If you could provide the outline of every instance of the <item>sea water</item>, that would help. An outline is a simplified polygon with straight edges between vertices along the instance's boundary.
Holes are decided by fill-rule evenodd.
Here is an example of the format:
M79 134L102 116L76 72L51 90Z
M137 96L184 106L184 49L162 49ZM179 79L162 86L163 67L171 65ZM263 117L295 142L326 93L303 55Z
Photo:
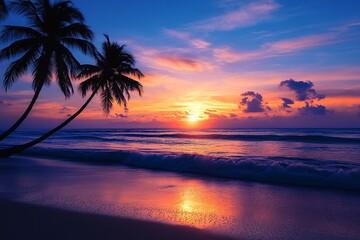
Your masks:
M342 189L360 191L360 129L217 129L195 130L173 129L74 129L60 131L42 143L29 149L22 153L26 155L61 158L69 160L77 160L107 164L121 164L141 168L202 175L218 178L227 178L268 183L284 184ZM28 142L44 133L40 131L18 131L11 136L1 147Z

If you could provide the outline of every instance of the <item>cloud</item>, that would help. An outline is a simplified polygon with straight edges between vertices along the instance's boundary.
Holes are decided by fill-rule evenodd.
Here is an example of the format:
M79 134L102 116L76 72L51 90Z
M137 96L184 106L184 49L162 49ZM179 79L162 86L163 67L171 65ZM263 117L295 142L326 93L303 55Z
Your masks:
M322 115L320 116L327 115L329 113L334 112L332 111L327 109L325 106L321 105L312 105L308 102L306 102L306 106L298 109L301 116L302 115Z
M170 36L177 38L184 41L188 44L196 48L200 49L204 49L210 46L211 44L211 43L202 39L198 38L192 38L190 33L188 32L183 32L169 29L165 29L164 32Z
M184 120L189 118L187 117L191 115L190 114L188 111L179 111L177 112L170 117L170 118L174 118L178 120Z
M154 59L153 59L156 64L170 69L184 71L199 72L203 71L207 69L212 69L212 67L208 65L207 64L192 58L176 55L164 55L162 56L158 56Z
M262 95L258 93L256 93L252 91L249 91L242 94L241 95L241 96L245 96L239 104L239 108L242 108L244 113L250 113L265 112L265 110L263 104L262 105L263 100Z
M290 39L267 43L263 44L259 49L251 51L237 51L227 46L215 48L213 52L214 57L216 58L218 62L223 62L232 63L242 61L247 61L255 59L263 59L277 57L293 53L298 52L311 48L324 45L328 45L336 43L340 41L346 41L343 39L337 41L337 34L327 34L320 34Z
M209 119L226 119L228 118L224 115L214 113L217 111L214 110L212 111L204 111L204 114L207 115Z
M128 118L128 116L120 113L120 114L115 113L115 117L118 118Z
M230 113L229 116L231 119L239 117L238 116L238 115L233 113Z
M281 99L283 102L281 106L283 109L290 108L292 107L290 105L294 104L294 101L288 98L281 98Z
M62 107L59 112L59 113L63 114L64 113L70 112L72 110L70 108L66 107Z
M310 81L305 81L307 82L302 81L298 81L291 79L287 80L285 80L280 83L280 87L284 86L293 91L296 93L296 100L300 101L311 100L317 99L320 100L325 98L325 95L321 94L318 94L315 89L313 89L314 84Z
M177 72L201 72L207 70L211 70L215 67L206 60L191 52L187 49L181 48L167 47L159 49L150 48L138 45L135 45L136 52L140 53L139 54L138 58L140 62L149 68L152 68L152 73L156 70L163 70L172 72L176 71Z
M189 27L192 29L204 31L227 31L231 30L255 25L268 19L269 19L272 12L281 6L275 2L271 0L265 1L259 1L253 2L247 5L242 6L238 9L216 17L194 23Z

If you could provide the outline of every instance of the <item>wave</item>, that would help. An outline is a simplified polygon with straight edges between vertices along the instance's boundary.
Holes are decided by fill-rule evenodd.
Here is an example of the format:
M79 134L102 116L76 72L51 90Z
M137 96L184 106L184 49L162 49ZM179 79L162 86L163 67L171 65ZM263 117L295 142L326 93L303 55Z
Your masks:
M256 135L234 134L184 134L180 133L168 134L153 134L131 133L117 133L108 138L109 137L89 136L84 135L74 136L60 136L60 138L68 138L82 140L112 141L123 141L118 137L144 138L169 138L186 139L221 140L227 140L250 141L279 141L298 142L321 143L331 144L332 143L337 144L341 143L350 144L356 144L360 143L360 138L350 138L330 136L316 135Z
M192 154L150 154L128 151L75 150L63 149L50 149L37 147L24 152L28 155L47 157L51 157L102 164L122 164L130 166L156 170L161 170L185 173L199 174L208 176L265 182L266 183L291 184L296 185L332 188L360 191L360 165L340 162L301 158L275 157L238 157L235 159L223 158Z

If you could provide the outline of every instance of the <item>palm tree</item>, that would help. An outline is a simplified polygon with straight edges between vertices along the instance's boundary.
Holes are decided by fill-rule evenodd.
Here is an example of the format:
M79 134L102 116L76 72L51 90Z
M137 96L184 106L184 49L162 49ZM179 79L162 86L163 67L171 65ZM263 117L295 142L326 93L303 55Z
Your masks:
M8 14L7 6L6 5L4 0L0 0L0 20L4 19Z
M144 76L139 69L134 68L135 60L131 53L127 52L124 45L120 46L119 44L110 41L109 37L105 34L106 41L104 41L102 48L102 54L98 53L95 53L96 65L82 65L82 71L76 78L88 78L79 85L79 90L84 98L91 89L92 93L88 99L80 109L74 114L61 124L44 135L28 143L6 149L0 151L0 157L7 157L13 154L18 153L46 139L64 127L79 115L88 105L97 93L99 93L102 103L103 111L108 115L113 105L114 99L119 105L123 104L125 108L127 105L127 101L130 100L130 91L137 91L140 97L143 90L141 83L127 76L130 75L136 76L139 79Z
M6 91L10 88L13 83L21 76L26 73L29 67L32 66L32 72L33 80L32 85L35 93L28 107L18 121L0 136L0 141L10 134L25 120L35 103L43 86L49 85L53 76L55 77L58 84L66 99L74 92L71 82L71 77L75 77L80 64L70 51L68 47L78 49L85 54L94 52L94 45L90 42L93 38L93 32L84 23L84 18L81 12L73 6L71 1L60 1L52 3L48 0L18 0L10 2L9 9L26 17L31 27L21 26L6 26L2 32L0 38L0 42L5 42L13 40L15 41L0 51L0 60L13 58L18 55L23 55L10 64L5 73L3 83Z

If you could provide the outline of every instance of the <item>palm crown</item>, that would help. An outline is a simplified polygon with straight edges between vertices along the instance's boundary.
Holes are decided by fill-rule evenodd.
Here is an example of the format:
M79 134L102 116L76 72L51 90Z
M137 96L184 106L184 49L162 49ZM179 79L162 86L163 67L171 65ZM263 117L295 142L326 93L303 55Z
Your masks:
M143 89L141 83L127 76L128 75L133 75L139 78L143 77L143 75L139 69L134 68L135 60L131 54L125 50L125 45L121 45L110 41L109 37L105 35L106 40L102 46L102 53L95 53L96 65L82 65L82 70L78 77L79 78L88 78L79 85L79 89L84 97L90 89L94 92L100 91L101 100L103 109L106 114L108 115L113 105L114 99L119 105L124 104L124 108L127 106L127 102L130 98L130 91L137 91L140 96L141 96Z
M8 14L7 7L4 0L0 0L0 20L4 18L6 18L4 17Z
M22 56L10 64L5 73L4 80L4 86L6 90L22 75L32 66L33 84L33 88L36 90L44 85L50 84L52 76L56 78L57 82L66 98L70 96L73 92L70 75L74 77L77 75L77 71L80 65L68 48L69 47L78 49L84 53L92 53L94 48L93 44L87 40L92 40L93 34L91 30L83 23L84 18L80 11L74 7L70 1L57 1L52 3L48 0L38 0L34 1L26 0L19 0L10 2L9 9L26 17L31 27L19 26L5 26L0 38L0 42L15 41L0 51L0 59L9 59L22 54Z

